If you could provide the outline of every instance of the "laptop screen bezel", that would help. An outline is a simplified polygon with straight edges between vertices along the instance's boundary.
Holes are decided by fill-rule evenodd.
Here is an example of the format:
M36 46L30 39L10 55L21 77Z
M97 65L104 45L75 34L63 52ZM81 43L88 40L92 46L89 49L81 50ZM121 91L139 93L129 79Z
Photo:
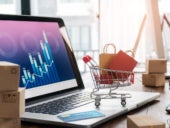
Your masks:
M56 91L39 95L40 96L35 96L26 98L27 100L31 100L35 98L43 97L48 95L52 95L57 93L58 94L64 92L71 91L79 89L83 89L84 87L84 86L79 69L74 55L74 52L71 46L69 38L67 32L67 30L64 23L63 19L58 17L49 17L35 16L19 15L12 15L0 14L0 20L4 20L19 21L24 21L47 22L51 22L56 23L54 22L58 23L60 29L62 29L62 31L65 31L60 34L64 34L62 33L66 34L61 36L63 36L63 38L67 52L69 59L71 63L77 84L77 86L76 87L72 87L64 90Z

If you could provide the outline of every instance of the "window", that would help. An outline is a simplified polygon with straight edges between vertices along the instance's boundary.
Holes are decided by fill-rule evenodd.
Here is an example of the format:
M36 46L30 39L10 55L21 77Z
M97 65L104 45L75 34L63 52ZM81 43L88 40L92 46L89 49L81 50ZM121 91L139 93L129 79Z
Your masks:
M82 56L90 52L93 54L99 51L98 34L98 20L97 16L98 12L98 0L31 0L31 15L46 16L53 16L62 17L66 25L71 42L76 56L77 61L81 71L84 71L84 65L83 67L81 61Z
M20 1L18 0L0 0L0 13L3 14L21 14L21 10Z
M57 0L31 0L31 15L44 16L56 16L57 6Z
M89 0L60 0L62 4L63 3L89 3Z
M77 50L82 50L80 49L84 50L88 50L91 49L90 44L91 40L91 36L90 38L91 34L90 27L88 26L68 26L68 32L70 35L69 34L71 42L75 42L73 44L74 49Z

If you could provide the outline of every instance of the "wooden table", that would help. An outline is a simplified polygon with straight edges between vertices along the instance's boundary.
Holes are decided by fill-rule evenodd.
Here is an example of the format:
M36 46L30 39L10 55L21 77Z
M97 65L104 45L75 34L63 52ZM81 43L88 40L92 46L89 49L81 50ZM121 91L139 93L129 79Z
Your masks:
M151 116L158 120L159 120L166 123L166 128L168 128L167 118L168 119L170 119L170 115L167 114L165 110L166 107L169 103L170 105L170 93L169 84L167 80L166 83L164 87L156 87L158 88L152 87L146 87L141 84L141 74L137 74L136 76L135 74L135 84L131 86L121 88L121 90L126 90L143 91L156 92L160 92L161 94L160 98L153 102L142 107L132 111L126 114L119 117L113 119L100 126L96 127L99 128L127 128L127 115L136 114L143 114ZM23 123L22 121L22 128L60 128L57 126L58 127L46 126L42 126L44 125L38 126L37 124L33 124ZM91 87L93 83L92 84L90 80L89 81L84 81L85 85L89 85L86 87ZM90 76L90 74L87 75ZM87 76L86 79L87 80Z

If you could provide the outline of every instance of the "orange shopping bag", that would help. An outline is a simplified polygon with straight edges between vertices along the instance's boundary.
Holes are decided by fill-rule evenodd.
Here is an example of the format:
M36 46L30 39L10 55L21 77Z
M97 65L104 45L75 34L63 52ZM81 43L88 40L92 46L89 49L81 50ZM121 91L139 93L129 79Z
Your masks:
M116 53L116 48L114 44L112 43L108 44L106 44L103 49L103 53L100 53L99 58L99 64L100 68L103 68L108 69L108 67L114 57L115 57ZM114 53L108 53L108 48L111 47L112 47L114 51L112 52Z

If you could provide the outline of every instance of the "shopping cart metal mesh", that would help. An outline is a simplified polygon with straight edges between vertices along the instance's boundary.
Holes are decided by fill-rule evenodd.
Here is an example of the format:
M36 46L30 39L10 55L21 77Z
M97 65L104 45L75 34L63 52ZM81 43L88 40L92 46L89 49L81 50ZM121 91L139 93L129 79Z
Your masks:
M132 72L126 71L112 70L108 69L104 69L97 66L90 66L90 71L93 82L96 89L109 88L115 88L115 89L119 87L125 86L129 86L133 82L134 76Z

